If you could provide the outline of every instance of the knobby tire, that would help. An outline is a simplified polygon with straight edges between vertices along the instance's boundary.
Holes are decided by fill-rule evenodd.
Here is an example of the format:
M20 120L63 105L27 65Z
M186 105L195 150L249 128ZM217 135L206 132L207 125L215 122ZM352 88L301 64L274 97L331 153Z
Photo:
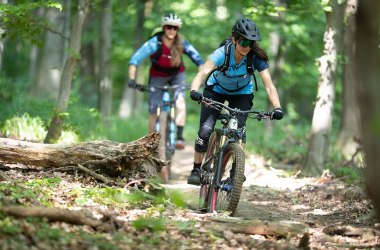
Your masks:
M201 184L199 196L199 208L202 210L207 210L208 208L208 201L210 188L212 180L213 179L209 176L213 173L211 172L207 172L206 173L204 169L202 169L203 173L201 178ZM212 157L219 147L219 139L216 133L217 132L213 132L210 137L209 140L208 147L204 157L205 161L209 158ZM214 169L214 166L215 160L212 160L208 166L209 170Z
M221 171L222 171L220 183L225 185L229 185L231 189L227 191L222 188L214 188L214 180L211 184L209 188L210 190L208 195L209 203L208 201L209 212L220 211L228 211L232 217L234 215L241 195L242 189L243 184L245 179L244 173L245 165L245 157L244 152L242 148L239 144L235 143L230 143L227 147L224 153ZM214 172L214 178L216 178L216 172Z

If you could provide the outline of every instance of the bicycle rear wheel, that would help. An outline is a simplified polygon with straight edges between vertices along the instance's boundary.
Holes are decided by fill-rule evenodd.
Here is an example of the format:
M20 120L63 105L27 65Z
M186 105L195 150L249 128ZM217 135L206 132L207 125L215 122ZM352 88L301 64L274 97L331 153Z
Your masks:
M211 160L211 162L207 165L207 169L203 168L202 167L201 174L201 183L199 197L199 206L200 210L206 210L208 206L208 199L213 176L213 172L214 162L216 160ZM214 154L218 150L219 146L219 139L215 131L210 135L208 146L206 153L204 157L204 162L208 160L211 156L212 158Z
M230 215L233 216L236 210L240 197L242 189L243 183L245 180L244 174L245 164L245 157L244 152L242 148L238 143L232 143L227 146L222 161L220 188L215 188L212 184L210 188L209 199L209 212L218 211L226 211L230 212Z

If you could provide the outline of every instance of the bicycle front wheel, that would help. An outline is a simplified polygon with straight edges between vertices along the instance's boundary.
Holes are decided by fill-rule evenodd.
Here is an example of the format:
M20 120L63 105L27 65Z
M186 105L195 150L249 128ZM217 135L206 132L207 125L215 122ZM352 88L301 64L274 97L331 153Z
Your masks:
M201 183L199 197L199 206L200 210L207 210L208 204L208 200L209 194L212 181L212 172L214 168L214 164L215 160L211 160L209 164L203 168L202 167ZM210 135L208 146L206 153L204 157L204 162L208 160L209 160L210 157L214 157L214 153L217 152L219 145L219 139L215 131Z
M232 217L234 215L239 201L242 190L243 183L245 180L244 172L245 168L245 157L244 152L242 148L239 144L235 143L230 143L227 147L224 154L221 165L221 173L220 188L215 188L212 184L209 200L209 208L210 212L217 211L228 211Z

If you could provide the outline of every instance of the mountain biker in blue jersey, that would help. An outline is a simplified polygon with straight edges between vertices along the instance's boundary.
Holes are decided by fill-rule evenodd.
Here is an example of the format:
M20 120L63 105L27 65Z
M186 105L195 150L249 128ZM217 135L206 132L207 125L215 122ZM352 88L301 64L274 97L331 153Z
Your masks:
M151 62L149 77L149 86L163 86L169 82L172 85L182 85L186 88L185 75L185 67L182 60L182 54L186 54L192 61L200 69L204 62L198 52L188 41L183 39L179 32L182 25L182 20L176 15L171 13L163 17L161 21L162 31L157 33L142 45L132 56L129 62L129 87L136 87L136 67L141 64L144 59L150 56ZM176 118L177 132L177 149L183 149L184 145L183 130L185 125L186 113L185 95L184 88L179 88L174 92L174 97L176 101L176 108L177 114ZM149 132L154 132L154 125L156 118L156 109L161 100L162 92L158 90L149 94Z
M229 59L223 69L225 59L228 52L225 46L218 48L211 54L200 72L195 77L192 82L190 95L191 99L198 101L202 100L203 96L222 103L228 101L230 107L242 110L251 110L253 103L254 91L253 80L253 75L248 73L248 66L252 66L253 69L258 71L270 101L274 108L271 114L271 119L281 120L284 114L282 109L277 91L272 81L269 70L268 57L265 51L259 47L258 43L261 39L258 27L253 21L245 18L239 18L233 26L229 54ZM201 107L200 124L195 143L194 164L193 169L188 177L188 184L200 185L200 167L207 148L209 138L214 128L219 111L202 105ZM239 116L239 130L245 132L245 128L247 116ZM205 77L211 74L206 83L203 93L197 92ZM248 61L252 62L252 65L247 64ZM245 135L242 142L245 143ZM247 58L250 56L254 59Z

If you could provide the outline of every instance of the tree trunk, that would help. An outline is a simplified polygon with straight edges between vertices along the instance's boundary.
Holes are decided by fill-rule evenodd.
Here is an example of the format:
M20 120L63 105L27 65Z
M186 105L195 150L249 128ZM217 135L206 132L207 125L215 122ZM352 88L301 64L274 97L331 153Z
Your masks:
M123 93L121 102L119 108L119 117L125 119L129 118L131 115L133 110L139 109L139 103L141 103L141 94L136 90L130 89L128 86L128 78L124 85ZM141 1L137 1L137 11L136 15L137 19L135 32L134 37L134 52L140 47L144 40L143 38L144 30L144 25L147 8L152 5L152 0L143 0ZM140 65L137 69L136 79L138 83L143 83L143 77L141 73L143 65Z
M32 96L44 98L48 97L56 100L59 92L59 87L63 64L65 44L65 39L64 35L65 31L65 22L70 22L66 18L65 12L63 12L56 8L46 8L44 16L50 22L55 33L53 33L49 30L45 31L43 46L38 49L38 57L39 63L37 64L36 73L30 93Z
M339 34L341 34L342 28L342 7L334 0L332 3L333 12L326 12L326 30L324 34L324 55L319 58L319 67L320 77L318 85L318 92L317 99L313 115L309 144L302 175L307 176L316 176L322 173L328 156L329 144L329 140L332 121L335 96L335 84L337 72L338 56L340 49L341 41Z
M355 29L355 13L357 9L357 0L351 0L346 3L345 19L347 23L345 27L343 47L343 52L345 57L348 58L343 68L343 103L342 122L336 145L339 148L346 160L350 160L361 147L360 143L361 139L360 126L359 106L356 99L354 73L353 56L355 44L353 45Z
M5 39L4 39L6 36L6 31L4 29L0 28L0 71L2 68L2 58L4 49ZM1 0L0 3L3 4L8 4L8 0Z
M60 85L60 89L55 111L52 119L44 142L47 143L53 143L57 141L61 135L63 124L64 116L67 110L71 89L72 80L76 65L79 59L80 55L81 39L82 33L83 23L88 11L89 5L89 0L79 0L77 12L73 23L69 46L70 54L66 61L62 74Z
M99 84L100 110L103 116L107 120L112 114L112 89L111 74L110 65L111 63L110 58L111 42L112 20L112 0L103 0L101 4L101 11L100 25L99 66Z
M380 93L379 76L378 71L380 67L379 36L380 24L380 1L366 1L360 0L358 3L358 9L356 17L356 21L357 29L355 37L356 48L355 59L355 74L356 91L360 109L361 119L361 126L363 138L363 146L365 157L366 167L364 168L367 186L370 196L374 201L378 216L380 219L380 190L379 186L380 174L380 169L378 165L380 148Z
M143 178L157 177L164 163L163 161L157 158L158 154L157 149L160 137L158 133L152 133L138 140L128 143L120 143L109 141L93 141L69 145L53 144L44 144L21 141L4 138L0 138L0 161L9 164L21 164L46 168L55 168L82 165L97 172L101 172L113 177L121 176L135 179L136 177Z

